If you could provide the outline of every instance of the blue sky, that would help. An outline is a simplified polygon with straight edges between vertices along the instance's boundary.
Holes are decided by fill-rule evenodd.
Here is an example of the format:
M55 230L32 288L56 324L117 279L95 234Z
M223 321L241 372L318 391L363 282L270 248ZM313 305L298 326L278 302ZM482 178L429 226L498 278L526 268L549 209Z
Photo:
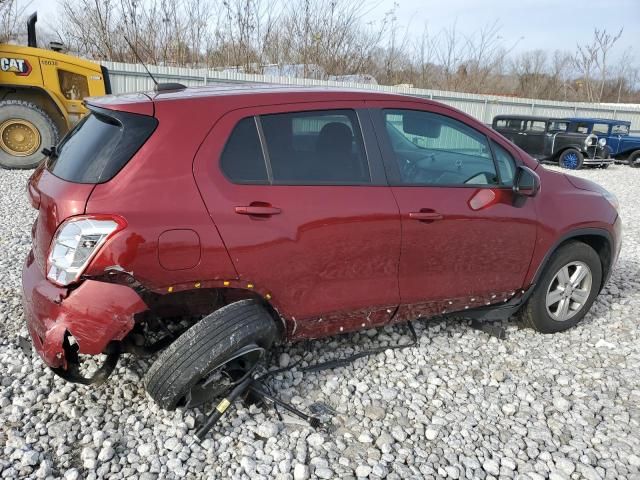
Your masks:
M455 23L459 32L472 32L497 20L506 45L511 46L515 44L514 53L537 49L553 51L557 49L575 51L577 43L587 43L592 39L594 28L605 29L611 33L617 33L620 28L624 28L623 35L616 45L615 54L619 57L626 48L632 49L635 58L634 65L640 65L640 0L567 0L561 1L545 0L381 0L371 14L382 15L397 5L397 17L399 22L409 26L409 32L418 34L426 23L430 31L437 32Z
M586 43L592 39L594 28L606 28L611 34L624 27L623 34L612 55L619 58L626 49L632 49L634 56L634 64L640 67L640 0L566 0L562 1L542 0L370 0L371 7L368 16L372 20L381 18L397 4L396 11L399 23L407 26L409 35L419 36L426 23L431 32L435 33L456 23L459 32L473 32L485 25L498 21L502 38L506 47L515 46L513 53L537 49L553 51L557 49L575 51L577 43ZM33 0L27 10L39 9L39 20L49 27L54 25L52 18L57 8L57 0Z

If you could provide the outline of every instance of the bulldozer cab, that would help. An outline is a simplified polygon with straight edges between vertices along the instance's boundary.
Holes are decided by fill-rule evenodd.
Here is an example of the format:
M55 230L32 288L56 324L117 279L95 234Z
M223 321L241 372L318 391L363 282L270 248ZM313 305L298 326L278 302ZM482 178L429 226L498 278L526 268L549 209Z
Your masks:
M111 93L108 71L99 64L50 49L37 48L35 25L38 16L34 13L27 22L28 46L0 44L0 166L7 168L33 168L43 160L42 149L51 147L88 112L83 103L83 99L90 96L99 96ZM58 44L51 46L60 51Z

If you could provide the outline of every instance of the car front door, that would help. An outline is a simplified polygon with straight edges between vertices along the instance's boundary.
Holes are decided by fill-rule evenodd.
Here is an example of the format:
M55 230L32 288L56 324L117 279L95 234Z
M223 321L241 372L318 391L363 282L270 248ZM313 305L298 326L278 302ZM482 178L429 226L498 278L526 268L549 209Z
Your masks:
M411 317L433 315L504 302L513 296L522 286L534 249L537 222L533 199L516 198L512 190L517 155L506 142L497 136L491 140L490 131L477 122L471 126L465 117L447 107L404 104L389 102L375 102L371 111L393 193L399 205L402 227L402 245L400 261L400 292L404 315Z
M225 243L239 276L241 288L259 291L288 322L289 335L295 338L314 337L386 324L399 303L398 266L400 251L400 222L398 208L384 175L384 169L367 110L362 114L363 103L344 101L327 110L327 103L277 105L237 110L228 114L216 123L195 159L194 174L207 207ZM365 148L366 143L376 148Z
M546 122L541 120L528 120L526 123L526 127L521 136L518 145L519 146L528 153L535 158L541 158L544 153L546 130Z

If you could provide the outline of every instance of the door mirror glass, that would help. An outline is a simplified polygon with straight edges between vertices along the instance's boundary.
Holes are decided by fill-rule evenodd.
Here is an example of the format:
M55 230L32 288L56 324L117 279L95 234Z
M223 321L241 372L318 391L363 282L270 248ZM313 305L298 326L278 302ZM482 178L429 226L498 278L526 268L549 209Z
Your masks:
M513 186L514 193L522 196L533 197L537 194L540 188L540 177L532 170L525 166L519 166L516 171L516 175Z

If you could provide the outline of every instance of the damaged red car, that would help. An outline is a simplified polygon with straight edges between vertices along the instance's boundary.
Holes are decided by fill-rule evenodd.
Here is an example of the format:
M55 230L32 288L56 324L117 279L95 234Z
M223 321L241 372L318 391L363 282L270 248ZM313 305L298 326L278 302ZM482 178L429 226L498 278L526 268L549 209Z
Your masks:
M47 365L69 381L89 383L105 380L122 354L148 355L162 350L144 379L150 396L164 409L196 405L237 383L275 342L320 337L412 320L453 315L479 319L499 319L518 315L523 323L543 333L560 332L581 321L610 275L620 249L621 225L615 197L593 182L550 171L499 134L458 110L424 99L373 92L257 85L220 85L87 99L90 112L48 155L48 160L36 170L28 184L29 199L39 213L32 229L33 243L22 276L26 323L36 349ZM104 364L90 376L79 368L83 355L103 355Z

